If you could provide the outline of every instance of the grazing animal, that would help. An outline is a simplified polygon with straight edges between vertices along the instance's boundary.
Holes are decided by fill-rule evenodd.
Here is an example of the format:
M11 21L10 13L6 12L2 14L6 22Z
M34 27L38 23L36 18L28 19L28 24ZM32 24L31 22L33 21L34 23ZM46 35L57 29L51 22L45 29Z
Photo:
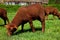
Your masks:
M58 13L58 9L54 7L48 6L49 7L45 7L45 15L46 19L48 19L48 15L51 14L54 16L52 17L57 16L58 17L59 16Z
M42 5L38 4L33 4L31 5L19 8L17 12L17 13L14 18L10 24L6 25L7 31L9 36L13 34L17 29L19 25L22 25L22 30L23 32L23 27L25 23L29 22L31 28L34 33L35 30L33 26L33 22L32 21L37 19L38 20L41 22L42 26L42 32L46 31L45 30L45 18L44 7Z
M0 17L4 20L5 26L6 24L6 20L9 24L9 20L7 16L7 11L5 9L1 8L0 9Z

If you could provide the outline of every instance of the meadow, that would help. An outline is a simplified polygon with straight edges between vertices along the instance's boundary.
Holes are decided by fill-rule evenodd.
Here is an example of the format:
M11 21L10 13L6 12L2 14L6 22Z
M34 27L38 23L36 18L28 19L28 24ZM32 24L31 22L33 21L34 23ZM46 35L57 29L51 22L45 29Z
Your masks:
M41 28L41 22L40 22L37 20L33 21L33 22L36 32L33 33L30 28L29 22L28 24L27 22L24 26L24 32L19 31L21 30L21 24L18 28L18 30L14 33L15 34L9 37L6 32L7 31L4 25L3 27L2 24L4 24L3 20L0 18L0 40L60 40L60 21L55 15L55 19L52 18L54 17L51 15L48 16L49 19L53 19L53 20L46 20L45 23L45 32L43 34L41 30L42 26ZM1 3L0 8L5 8L7 10L8 14L9 21L11 22L16 14L17 9L21 6L17 5L12 5L14 6L10 5L2 5ZM49 4L44 6L53 6L59 9L60 11L60 4Z

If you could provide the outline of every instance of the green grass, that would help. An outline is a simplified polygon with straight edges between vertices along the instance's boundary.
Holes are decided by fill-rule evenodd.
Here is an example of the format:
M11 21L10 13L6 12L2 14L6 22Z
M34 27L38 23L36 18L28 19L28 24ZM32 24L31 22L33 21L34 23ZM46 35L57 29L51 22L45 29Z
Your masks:
M0 26L0 40L60 40L60 21L56 16L56 19L52 20L46 20L45 23L45 31L46 32L42 33L41 28L41 22L40 22L37 20L33 21L34 27L36 28L36 32L33 33L33 32L29 30L30 28L29 22L28 24L27 22L24 26L24 31L26 32L21 33L23 32L19 32L21 29L21 25L19 26L17 32L16 30L17 34L15 35L13 35L9 37L6 32L7 31L5 27L6 26ZM5 6L4 5L2 6L0 6L0 7L4 8L2 7L4 6L4 7L8 12L8 17L10 21L11 22L14 17L16 13L16 10L20 7L18 6L19 7L13 6L13 9L12 6ZM58 6L54 5L56 4L53 5L54 4L50 4L46 6L48 6L52 5L52 6L59 8L59 6L57 3ZM4 24L3 20L1 18L0 21L0 25ZM53 18L50 14L49 19ZM15 8L15 9L14 10L14 8Z
M25 24L24 29L26 32L20 33L22 32L18 32L21 30L21 24L18 28L17 33L16 35L9 36L11 37L7 36L6 31L6 30L5 26L0 26L0 40L60 40L60 20L56 19L52 20L46 20L45 24L46 22L45 27L45 32L43 34L41 30L36 30L36 32L32 33L34 32L29 31L30 28L30 27L29 23ZM41 24L38 20L34 20L36 21L33 21L34 27L37 29L41 28ZM14 15L10 17L9 16L10 22L12 20ZM2 18L0 22L2 22L0 24L3 24ZM7 15L10 16L12 14ZM14 14L16 13L11 13ZM26 31L27 29L28 31Z
M49 4L55 4L56 0L49 0Z

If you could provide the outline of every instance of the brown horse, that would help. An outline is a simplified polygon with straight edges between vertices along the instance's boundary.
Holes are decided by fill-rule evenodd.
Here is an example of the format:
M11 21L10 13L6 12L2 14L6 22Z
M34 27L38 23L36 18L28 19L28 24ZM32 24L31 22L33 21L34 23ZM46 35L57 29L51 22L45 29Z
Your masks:
M9 24L9 20L7 16L7 11L5 9L1 8L0 9L0 17L4 20L5 26L6 24L6 20Z
M44 7L42 5L38 4L34 4L32 5L31 5L19 8L16 15L10 24L6 25L6 27L8 31L7 31L9 36L14 33L17 29L19 25L22 25L22 30L23 32L23 27L25 23L29 22L31 28L34 33L35 30L33 26L33 22L32 21L37 19L38 20L41 22L42 26L42 32L44 32L45 28L45 18Z
M59 14L58 16L59 12L58 14L58 9L54 7L48 6L49 7L45 7L45 15L46 19L48 19L48 15L51 14L52 14L54 18L56 18L54 16L57 16L58 18Z

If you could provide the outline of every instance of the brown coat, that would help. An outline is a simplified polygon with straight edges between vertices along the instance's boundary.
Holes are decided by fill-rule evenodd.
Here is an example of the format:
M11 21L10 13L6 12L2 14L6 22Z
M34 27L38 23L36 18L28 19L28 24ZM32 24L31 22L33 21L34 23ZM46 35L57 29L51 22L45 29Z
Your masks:
M7 11L5 9L1 8L0 9L0 17L4 20L5 26L6 24L6 19L8 22L9 24L9 21L7 15Z
M8 30L8 35L11 35L15 30L16 32L17 27L20 25L22 25L22 30L23 32L23 27L25 23L29 22L31 28L34 33L35 29L34 29L32 21L37 19L37 20L41 21L42 25L42 32L44 32L45 28L45 15L43 6L39 4L35 4L28 6L19 8L17 12L17 13L14 18L10 24L6 25L6 27Z
M58 9L54 7L50 6L46 7L45 8L45 15L47 20L49 18L47 17L50 13L51 14L54 16L58 16L56 17L60 16L58 14Z

